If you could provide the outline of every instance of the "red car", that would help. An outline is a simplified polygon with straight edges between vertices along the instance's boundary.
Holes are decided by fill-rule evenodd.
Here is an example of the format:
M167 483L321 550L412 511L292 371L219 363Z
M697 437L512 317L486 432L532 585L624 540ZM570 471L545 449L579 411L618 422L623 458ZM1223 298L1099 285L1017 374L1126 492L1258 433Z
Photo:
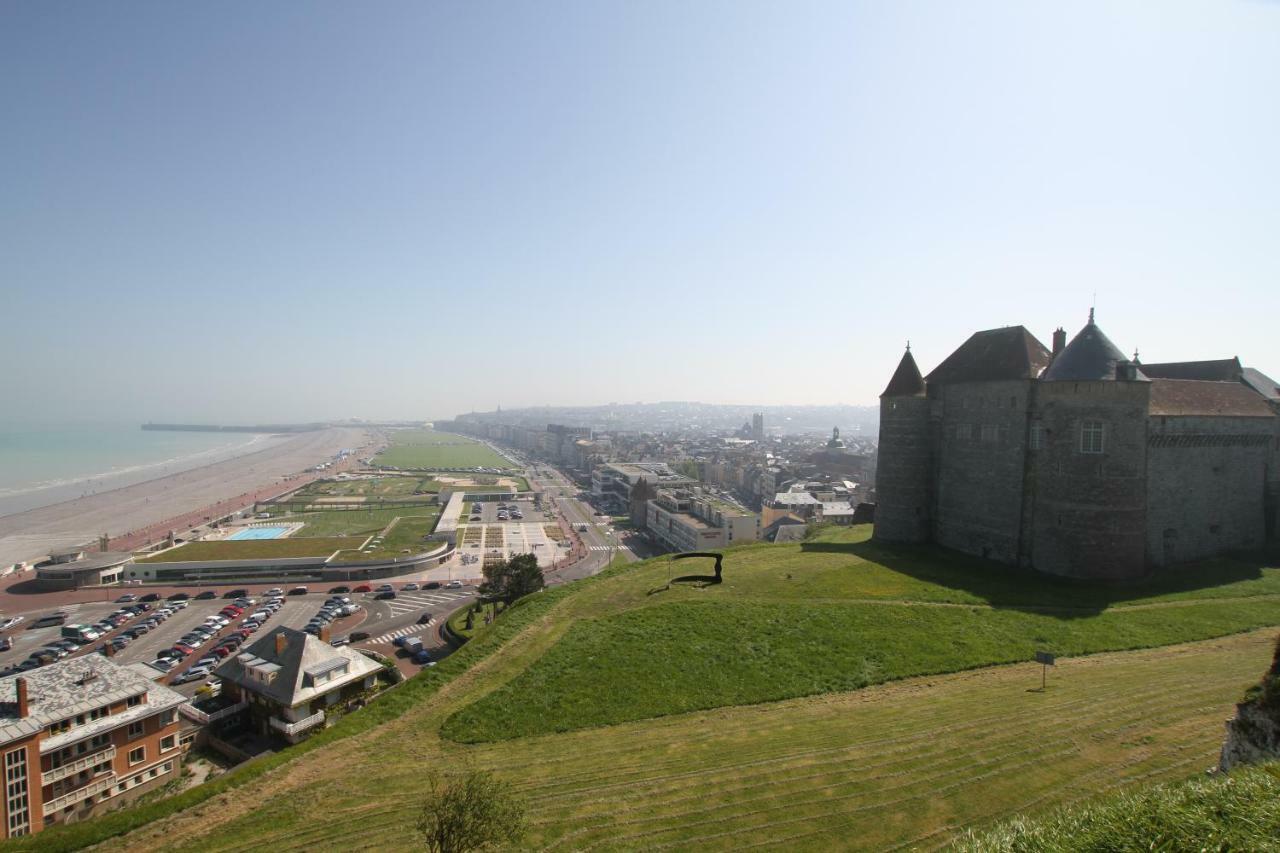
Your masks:
M172 646L173 650L178 652L185 657L191 655L195 649L191 646L185 643L177 643Z
M362 584L353 588L352 592L357 593L367 593L372 591L372 587L367 584Z
M227 606L219 612L231 618L235 618L243 613L243 609L233 606Z
M220 646L213 649L211 653L220 658L224 658L230 654L232 650L229 646Z

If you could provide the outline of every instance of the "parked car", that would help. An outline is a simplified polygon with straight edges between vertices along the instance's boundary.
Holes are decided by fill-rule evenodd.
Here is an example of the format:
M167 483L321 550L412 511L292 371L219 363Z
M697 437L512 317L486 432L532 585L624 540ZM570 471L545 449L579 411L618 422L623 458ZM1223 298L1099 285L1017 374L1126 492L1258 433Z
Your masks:
M138 600L138 595L130 593L121 596L116 599L116 603L122 603L133 602Z
M358 642L368 640L370 636L369 632L359 631L349 634L349 640L352 642Z
M352 590L352 592L357 593L367 593L372 591L371 585L366 584L360 584L362 585L355 586Z
M332 588L329 591L330 594L335 594L348 593L352 590L347 586L340 585Z
M330 641L330 645L336 647L349 645L350 641L350 637L338 637L340 638L335 638Z
M420 649L412 654L412 660L415 664L422 665L432 664L432 660L430 652L426 649Z
M150 602L159 601L162 596L158 593L150 593L142 596L139 600L143 602Z
M266 591L265 595L269 597L278 596L283 595L283 590L277 587Z
M298 586L290 589L288 595L304 595L308 593L308 588L305 586Z
M223 659L232 653L232 648L224 645L213 648L211 654L219 660Z
M233 599L245 597L248 593L246 589L233 589L223 594L222 598L227 599Z
M424 584L424 589L429 590L433 590L441 588L440 582L436 581L432 581Z
M402 591L416 591L420 590L420 585L415 582L410 582L402 585Z
M379 600L389 600L394 599L398 596L394 590L379 591L374 597Z
M194 600L208 600L217 598L217 592L213 590L206 590L194 596Z
M177 666L177 661L171 658L163 657L159 657L150 663L150 665L164 672L168 672Z
M183 592L176 592L167 597L169 601L187 601L190 597L187 593Z
M179 684L203 679L208 677L210 670L206 667L194 667L179 676L173 682Z
M195 649L191 644L180 642L172 645L172 650L178 652L180 656L185 657L193 653Z
M463 587L461 581L456 580L452 580L445 584L444 588L449 589L459 589Z

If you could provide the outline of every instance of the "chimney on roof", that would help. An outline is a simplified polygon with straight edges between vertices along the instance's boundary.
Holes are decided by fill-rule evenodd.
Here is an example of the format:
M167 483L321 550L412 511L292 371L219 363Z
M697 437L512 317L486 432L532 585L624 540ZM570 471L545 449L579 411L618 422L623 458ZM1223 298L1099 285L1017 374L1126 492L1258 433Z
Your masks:
M1052 355L1055 357L1060 354L1065 347L1066 343L1066 334L1064 328L1060 327L1054 331L1052 341Z
M320 630L318 637L322 643L330 644L331 634L330 626L323 625Z
M275 635L275 648L277 656L282 655L288 644L287 638L284 633L281 631Z
M28 685L26 678L19 676L15 681L17 696L17 711L19 719L29 717L29 708Z

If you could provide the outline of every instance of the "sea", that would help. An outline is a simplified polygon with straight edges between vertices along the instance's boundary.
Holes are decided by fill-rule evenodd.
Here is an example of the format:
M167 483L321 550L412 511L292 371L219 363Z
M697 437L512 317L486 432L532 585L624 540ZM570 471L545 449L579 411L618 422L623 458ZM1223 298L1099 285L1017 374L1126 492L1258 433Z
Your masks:
M138 423L0 423L0 517L165 476L220 461L268 447L277 437L265 434L143 431Z

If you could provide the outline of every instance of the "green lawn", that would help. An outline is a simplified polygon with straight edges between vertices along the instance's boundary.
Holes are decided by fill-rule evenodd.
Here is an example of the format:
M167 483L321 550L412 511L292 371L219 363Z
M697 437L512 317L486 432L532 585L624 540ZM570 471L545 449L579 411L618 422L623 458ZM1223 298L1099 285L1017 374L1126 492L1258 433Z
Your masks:
M414 497L414 492L438 493L442 485L431 477L403 476L389 476L373 478L346 480L325 480L310 484L288 498L295 502L306 498L325 497L407 498Z
M292 538L305 537L325 537L330 536L378 533L396 518L407 515L435 518L439 515L438 509L426 507L413 507L409 508L358 510L336 510L290 514L278 520L306 523L302 530L294 534Z
M413 846L423 768L473 766L512 782L530 803L529 848L737 850L755 844L779 850L936 849L965 831L1118 791L1196 775L1216 760L1224 718L1270 662L1275 630L1238 633L1252 624L1280 624L1280 571L1242 560L1203 565L1198 586L1190 569L1142 586L1112 587L1060 583L927 549L883 549L866 542L866 530L834 530L806 543L729 548L723 585L667 584L668 575L698 574L710 567L661 559L612 567L598 576L527 597L451 656L299 748L249 765L174 800L54 830L36 845L18 841L19 849L75 850L106 839L101 851L306 851L321 846L397 849ZM1062 654L1044 692L1030 652L1045 647ZM1187 644L1080 656L1097 649L1171 643L1199 636L1215 638Z
M138 559L139 563L165 563L225 560L267 559L302 557L325 557L340 549L352 547L353 542L362 542L365 536L350 537L289 538L261 540L191 542L159 555Z
M374 459L374 464L399 468L418 469L483 467L500 468L511 468L511 462L484 445L467 437L427 430L398 430L391 433L390 447Z

